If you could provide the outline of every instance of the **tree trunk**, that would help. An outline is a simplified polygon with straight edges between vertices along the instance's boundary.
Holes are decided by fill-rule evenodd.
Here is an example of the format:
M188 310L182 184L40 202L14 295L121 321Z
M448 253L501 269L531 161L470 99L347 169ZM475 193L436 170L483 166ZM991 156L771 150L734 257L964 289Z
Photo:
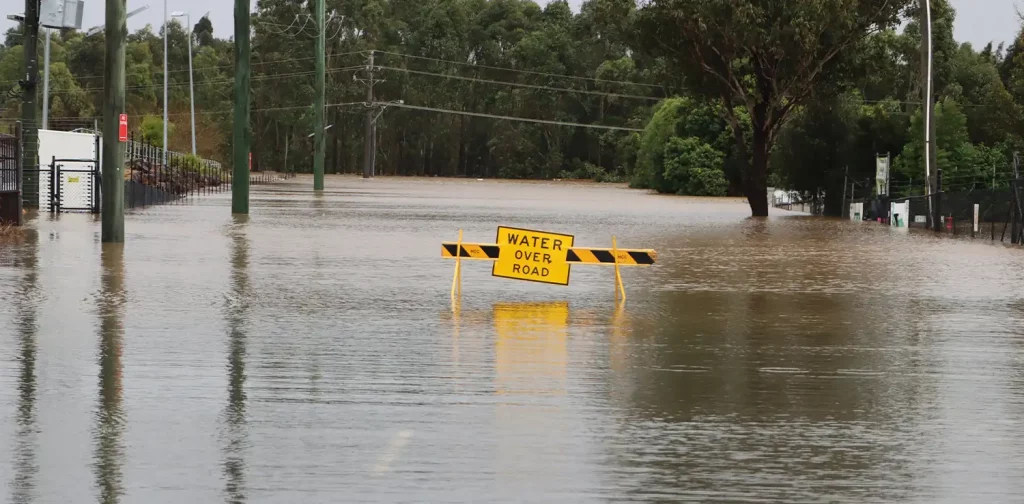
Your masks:
M755 124L753 135L751 162L745 177L745 191L753 217L768 217L767 181L767 174L769 151L767 135L762 128Z

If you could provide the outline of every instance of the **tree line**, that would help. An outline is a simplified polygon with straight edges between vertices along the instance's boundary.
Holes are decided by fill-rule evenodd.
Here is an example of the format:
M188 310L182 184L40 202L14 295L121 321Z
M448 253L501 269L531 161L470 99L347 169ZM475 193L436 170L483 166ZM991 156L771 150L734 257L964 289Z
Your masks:
M522 178L589 178L684 195L747 195L755 216L767 213L766 187L788 188L810 196L825 195L828 210L838 212L844 180L870 180L874 175L876 154L893 157L892 193L911 194L924 192L920 33L916 0L788 0L767 3L751 0L652 0L639 7L631 0L588 0L575 14L564 0L541 5L529 0L326 0L326 172L361 173L369 81L373 78L376 166L378 174ZM1024 38L978 49L953 40L954 11L945 0L933 0L934 80L938 158L947 190L1007 185L1024 131ZM312 171L316 24L310 2L257 0L252 18L252 150L256 168L305 172ZM169 149L190 151L188 45L192 43L198 153L225 163L230 160L233 51L231 38L215 32L207 17L188 27L168 22ZM91 127L102 106L104 35L65 30L52 37L50 73L50 128ZM128 35L126 54L126 106L135 134L152 143L162 142L164 28L147 26ZM17 27L7 31L0 52L0 86L4 89L2 119L21 115L17 84L23 68L22 31Z

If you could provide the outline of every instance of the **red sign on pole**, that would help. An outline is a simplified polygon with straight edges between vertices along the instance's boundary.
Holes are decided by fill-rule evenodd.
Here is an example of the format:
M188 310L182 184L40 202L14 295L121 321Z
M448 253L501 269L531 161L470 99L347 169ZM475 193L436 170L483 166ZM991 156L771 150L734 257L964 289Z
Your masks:
M119 119L119 127L118 131L119 137L119 142L128 142L128 118L127 114L120 114Z

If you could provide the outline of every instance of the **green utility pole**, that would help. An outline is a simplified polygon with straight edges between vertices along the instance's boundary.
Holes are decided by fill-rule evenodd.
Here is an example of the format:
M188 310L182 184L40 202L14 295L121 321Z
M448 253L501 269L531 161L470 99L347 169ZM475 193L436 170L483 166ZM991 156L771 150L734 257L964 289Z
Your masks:
M119 138L119 116L125 109L125 42L127 35L125 0L106 0L105 27L104 101L103 108L102 164L101 179L102 188L101 199L101 241L105 243L124 243L124 179L123 175L124 151Z
M314 133L315 153L313 170L314 174L314 190L320 191L324 189L324 165L325 153L324 130L325 82L325 0L316 0L316 21L318 29L318 35L316 43L316 79L314 109Z
M39 0L25 0L24 36L24 56L25 60L24 79L20 83L24 91L22 105L23 143L22 164L24 172L23 179L23 200L26 207L38 208L39 204L38 133L39 124L37 114L38 84L38 61L37 48L39 28Z
M232 214L249 214L249 181L250 127L249 123L250 87L250 0L235 0L234 24L235 56L233 127L233 169L232 192Z

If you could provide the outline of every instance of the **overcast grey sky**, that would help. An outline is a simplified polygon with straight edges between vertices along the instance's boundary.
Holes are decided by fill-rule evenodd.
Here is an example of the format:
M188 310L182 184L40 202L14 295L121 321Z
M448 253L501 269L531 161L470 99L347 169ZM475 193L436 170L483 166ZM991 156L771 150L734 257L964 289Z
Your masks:
M1010 43L1021 25L1014 5L1019 1L1024 5L1024 0L950 0L957 11L955 34L956 40L971 42L978 50L990 41ZM168 13L178 10L189 12L196 20L209 10L216 36L229 37L232 31L233 0L168 0ZM129 20L129 29L134 30L147 24L160 25L163 12L163 2L159 0L128 0L128 11L149 3L149 9ZM84 28L102 24L104 19L104 0L85 0ZM15 9L21 13L22 0L4 0L5 9ZM13 23L6 20L6 15L13 12L4 12L3 31ZM570 0L570 4L577 8L581 0Z

